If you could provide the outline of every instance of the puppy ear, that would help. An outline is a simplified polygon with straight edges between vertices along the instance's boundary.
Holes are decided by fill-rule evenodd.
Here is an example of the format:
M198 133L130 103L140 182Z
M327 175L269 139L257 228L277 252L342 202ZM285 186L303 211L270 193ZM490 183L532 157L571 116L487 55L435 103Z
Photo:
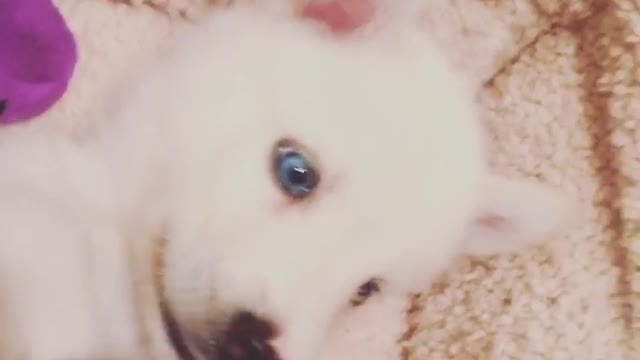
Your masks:
M548 186L532 181L512 180L493 175L489 175L486 181L478 213L470 225L464 239L464 252L469 255L491 255L518 251L528 246L548 240L567 227L576 218L577 210L576 203L565 194Z

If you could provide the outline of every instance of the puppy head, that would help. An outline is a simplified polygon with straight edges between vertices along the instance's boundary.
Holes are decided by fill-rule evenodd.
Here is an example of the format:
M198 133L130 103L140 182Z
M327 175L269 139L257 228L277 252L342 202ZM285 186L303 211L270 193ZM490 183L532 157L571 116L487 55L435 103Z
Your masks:
M372 33L349 39L338 39L306 24L236 9L215 16L155 70L132 103L137 119L154 119L168 130L164 145L170 154L170 212L168 217L162 286L167 306L190 352L198 358L311 360L332 320L341 310L348 309L354 296L365 297L374 277L402 291L423 290L429 279L459 253L494 253L518 248L542 238L557 228L566 208L564 201L541 186L498 179L486 173L482 137L470 91L423 34L409 27L388 37Z

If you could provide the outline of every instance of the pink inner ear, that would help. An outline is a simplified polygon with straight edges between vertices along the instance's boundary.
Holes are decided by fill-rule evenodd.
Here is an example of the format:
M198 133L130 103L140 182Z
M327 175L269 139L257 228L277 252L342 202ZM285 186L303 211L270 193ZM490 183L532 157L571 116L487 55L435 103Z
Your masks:
M352 32L365 25L373 18L375 11L375 7L372 0L328 0L330 1L312 2L302 9L302 17L315 20L325 24L335 33L342 34Z
M477 224L484 228L489 229L493 231L503 231L508 228L512 226L507 219L503 216L497 214L491 213L483 214L483 215L476 219Z

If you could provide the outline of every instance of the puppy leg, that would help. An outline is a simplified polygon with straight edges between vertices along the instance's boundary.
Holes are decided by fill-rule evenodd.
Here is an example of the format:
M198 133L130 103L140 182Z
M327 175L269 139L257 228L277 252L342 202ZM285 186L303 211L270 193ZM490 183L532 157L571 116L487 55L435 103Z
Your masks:
M117 235L107 227L96 229L85 214L76 214L70 208L27 188L0 183L0 358L7 360L50 360L87 359L102 356L105 348L111 346L105 335L115 335L104 323L104 314L109 306L113 307L111 313L116 315L122 302L114 297L103 296L108 292L115 294L113 283L107 285L101 281L111 276L105 262L105 245L118 243ZM117 336L133 338L133 328L123 323ZM105 298L112 302L107 305Z

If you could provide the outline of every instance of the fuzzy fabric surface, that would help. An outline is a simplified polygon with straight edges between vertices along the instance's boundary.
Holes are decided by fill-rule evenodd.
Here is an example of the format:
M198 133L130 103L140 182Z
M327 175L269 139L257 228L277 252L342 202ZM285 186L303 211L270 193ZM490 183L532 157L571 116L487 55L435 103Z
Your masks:
M493 163L497 171L519 177L538 177L575 195L588 204L587 219L567 236L544 247L509 257L464 260L424 293L405 300L376 299L356 312L335 329L325 359L339 360L452 359L460 360L547 359L594 359L623 360L640 359L640 4L635 0L431 0L425 8L425 22L457 64L476 83L483 108L482 120L492 133ZM56 0L78 41L79 57L77 72L64 99L37 121L46 126L76 128L109 107L109 95L118 79L125 77L130 62L153 53L175 26L216 8L215 0Z

